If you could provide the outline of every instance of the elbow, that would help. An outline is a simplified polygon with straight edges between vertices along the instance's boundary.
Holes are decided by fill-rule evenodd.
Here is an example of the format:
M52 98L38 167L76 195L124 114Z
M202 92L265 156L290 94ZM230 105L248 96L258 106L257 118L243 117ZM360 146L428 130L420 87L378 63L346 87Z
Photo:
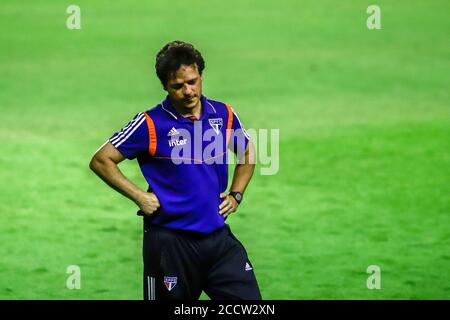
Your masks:
M249 166L249 170L253 176L254 170L255 172L256 164L254 163L249 163L248 166Z
M96 170L97 160L95 154L90 161L89 164L90 171L91 170L95 172Z
M96 151L92 157L89 163L89 168L93 171L98 175L107 171L110 167L115 165L122 160L120 158L121 154L117 150L115 155L114 153L115 149L108 143L106 143Z
M112 166L116 165L116 163L110 158L107 155L97 152L92 158L89 163L89 168L98 175L102 174L106 171Z
M93 172L97 173L104 162L97 153L92 157L92 158L89 163L89 167Z

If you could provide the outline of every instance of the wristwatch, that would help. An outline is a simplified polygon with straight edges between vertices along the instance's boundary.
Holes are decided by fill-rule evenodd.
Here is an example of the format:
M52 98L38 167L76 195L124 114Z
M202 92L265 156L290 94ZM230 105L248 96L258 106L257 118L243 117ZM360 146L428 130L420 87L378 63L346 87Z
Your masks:
M234 192L230 191L229 194L231 196L236 200L238 204L240 204L243 198L243 194L240 192Z

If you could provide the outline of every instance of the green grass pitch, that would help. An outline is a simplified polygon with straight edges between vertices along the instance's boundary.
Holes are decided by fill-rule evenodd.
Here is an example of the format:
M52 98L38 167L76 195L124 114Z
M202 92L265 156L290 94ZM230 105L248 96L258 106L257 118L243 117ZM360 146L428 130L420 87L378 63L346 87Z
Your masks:
M3 1L0 5L0 299L142 299L141 220L135 214L136 206L103 184L87 167L94 150L134 115L160 102L165 96L153 70L154 56L162 45L177 38L195 44L206 58L204 92L208 97L232 104L247 128L280 129L280 171L274 176L261 176L259 165L239 211L227 221L248 250L265 299L450 299L450 207L449 203L450 153L450 57L448 1L330 1L238 1L144 1L75 1L81 7L81 30L66 29L68 1ZM381 7L381 30L368 30L366 8L373 3ZM81 290L66 289L67 266L78 265L81 269ZM368 265L381 267L381 290L369 290L366 285ZM120 168L141 187L146 188L136 163L128 161Z

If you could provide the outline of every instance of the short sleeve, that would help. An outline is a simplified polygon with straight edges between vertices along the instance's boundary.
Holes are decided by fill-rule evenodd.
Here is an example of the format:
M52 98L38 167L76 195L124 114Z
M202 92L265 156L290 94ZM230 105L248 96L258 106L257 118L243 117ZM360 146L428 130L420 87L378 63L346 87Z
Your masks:
M124 128L114 134L109 140L113 146L119 150L125 157L129 159L133 159L144 152L148 152L149 142L149 137L145 114L141 112L136 115Z
M244 154L247 148L250 137L240 120L235 111L231 108L232 114L233 112L232 132L231 143L230 147L233 151L235 153L239 155Z

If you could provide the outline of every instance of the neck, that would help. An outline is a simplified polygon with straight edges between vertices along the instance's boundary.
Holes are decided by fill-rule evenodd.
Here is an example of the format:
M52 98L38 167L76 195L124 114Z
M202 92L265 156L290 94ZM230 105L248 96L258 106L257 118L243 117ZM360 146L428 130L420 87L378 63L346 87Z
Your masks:
M202 108L201 99L199 99L198 104L195 106L191 108L186 108L182 106L180 106L176 104L169 98L171 102L172 105L176 111L184 117L195 116L198 120L200 117Z

